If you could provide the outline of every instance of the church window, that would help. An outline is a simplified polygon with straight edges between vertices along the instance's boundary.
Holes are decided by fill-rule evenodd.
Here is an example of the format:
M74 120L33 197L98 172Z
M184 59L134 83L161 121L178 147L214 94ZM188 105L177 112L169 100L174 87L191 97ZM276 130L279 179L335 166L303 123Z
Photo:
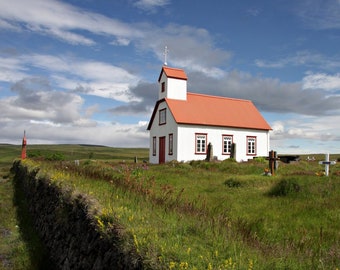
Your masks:
M233 136L231 135L222 135L223 150L223 154L231 154L231 149L233 140Z
M171 134L173 133L169 134L169 155L173 155L173 134Z
M247 155L256 155L256 137L250 136L248 136L247 139Z
M166 109L161 109L159 112L159 125L163 125L166 124Z
M195 134L195 146L196 144L195 150L196 154L206 154L207 136L207 134Z
M156 156L156 137L153 137L152 146L152 150L153 156Z

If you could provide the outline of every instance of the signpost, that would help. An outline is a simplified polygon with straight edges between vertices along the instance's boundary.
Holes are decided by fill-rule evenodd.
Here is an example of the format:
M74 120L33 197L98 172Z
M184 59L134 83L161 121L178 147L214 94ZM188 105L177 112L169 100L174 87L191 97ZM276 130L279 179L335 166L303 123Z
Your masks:
M330 161L329 158L329 153L328 153L326 154L325 155L325 161L320 161L319 164L321 165L325 165L325 176L328 176L329 174L329 165L335 165L336 163L336 161Z

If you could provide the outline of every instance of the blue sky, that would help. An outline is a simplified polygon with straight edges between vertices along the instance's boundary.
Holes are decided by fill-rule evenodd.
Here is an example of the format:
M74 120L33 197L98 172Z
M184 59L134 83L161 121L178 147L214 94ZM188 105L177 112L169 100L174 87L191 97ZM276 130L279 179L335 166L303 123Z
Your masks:
M208 1L186 0L71 0L67 1L37 0L0 1L0 143L20 144L25 129L29 144L46 143L81 143L105 145L119 147L149 147L149 142L146 128L158 95L157 80L164 61L164 46L169 48L167 60L169 66L184 69L188 76L188 91L193 92L252 100L272 127L271 138L271 148L281 153L340 153L340 0L308 0L290 1L276 0L258 1L214 0Z

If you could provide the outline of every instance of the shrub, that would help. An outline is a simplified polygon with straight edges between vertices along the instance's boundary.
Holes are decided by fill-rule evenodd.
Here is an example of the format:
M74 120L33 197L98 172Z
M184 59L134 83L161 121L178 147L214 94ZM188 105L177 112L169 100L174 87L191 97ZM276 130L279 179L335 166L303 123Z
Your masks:
M240 181L233 178L228 178L230 179L227 179L224 183L226 186L230 188L241 187L241 183Z
M27 156L30 158L35 158L42 157L41 151L37 150L35 151L29 151L27 152Z
M54 154L50 154L47 158L46 156L46 160L53 161L61 161L65 160L65 158L63 154L59 153L52 153Z
M300 186L294 178L290 179L288 179L282 180L275 184L268 193L269 196L286 196L292 193L295 193L300 192L301 188Z
M259 163L266 163L269 161L265 158L267 157L256 157L252 160Z

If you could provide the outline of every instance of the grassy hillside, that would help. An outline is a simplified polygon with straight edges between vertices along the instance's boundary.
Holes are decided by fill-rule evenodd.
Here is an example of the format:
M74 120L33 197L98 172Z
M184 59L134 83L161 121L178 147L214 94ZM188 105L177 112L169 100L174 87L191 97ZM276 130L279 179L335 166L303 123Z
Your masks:
M194 162L181 164L174 162L163 165L150 165L140 162L148 156L147 149L118 149L103 147L65 145L61 146L30 146L28 153L33 150L32 156L52 179L88 194L100 202L104 209L99 219L104 228L109 221L116 218L133 238L137 249L152 268L185 269L334 269L340 266L340 167L339 163L331 168L329 177L317 176L324 168L316 162L301 161L294 164L280 164L277 175L272 177L262 176L267 163L260 160L246 163L237 163L230 161L218 163ZM50 161L52 156L63 157L64 161ZM132 163L135 155L141 161L137 164ZM75 158L81 160L78 167L74 163ZM318 159L324 159L323 155L313 155ZM12 148L11 154L21 152ZM332 160L340 157L331 154Z

